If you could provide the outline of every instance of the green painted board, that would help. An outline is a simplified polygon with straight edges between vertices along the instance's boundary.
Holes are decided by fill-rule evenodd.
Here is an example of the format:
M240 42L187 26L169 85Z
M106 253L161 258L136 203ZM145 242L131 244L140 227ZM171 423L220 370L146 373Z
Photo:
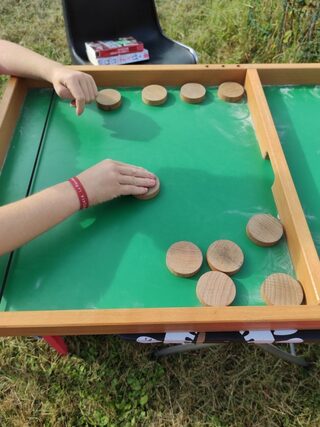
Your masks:
M2 310L36 310L59 309L156 307L188 307L200 305L195 294L195 287L200 274L208 270L206 263L195 277L188 279L175 277L167 269L165 263L166 251L171 244L180 240L191 240L205 252L210 243L218 239L230 239L240 245L245 255L245 265L234 277L237 289L236 305L261 305L260 286L266 275L276 272L294 273L285 240L273 248L256 247L245 235L246 223L253 214L263 212L277 214L271 191L273 173L269 162L262 159L246 103L233 104L218 100L216 87L209 87L206 102L196 105L187 104L180 99L178 89L170 88L167 104L155 108L141 103L141 88L122 88L123 104L120 109L109 112L100 111L95 105L88 106L82 117L77 117L68 102L55 99L32 190L36 192L43 188L69 178L104 158L110 158L143 166L157 174L161 181L161 191L158 197L149 201L137 200L131 197L121 198L100 206L80 212L17 251L5 288Z
M320 86L279 86L269 87L264 88L267 99L277 130L293 179L318 253L320 253L320 137Z
M28 93L20 114L20 119L14 133L6 159L5 165L0 173L0 206L20 199L26 196L35 160L52 97L52 89L39 89L37 90L30 90ZM3 282L7 264L9 259L9 255L0 257L0 283Z

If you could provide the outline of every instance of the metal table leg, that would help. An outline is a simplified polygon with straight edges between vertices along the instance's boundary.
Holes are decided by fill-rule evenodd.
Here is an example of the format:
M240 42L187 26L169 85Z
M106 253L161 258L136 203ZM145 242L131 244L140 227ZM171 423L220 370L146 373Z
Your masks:
M283 350L276 346L272 344L254 344L263 350L281 359L286 361L306 368L310 364L302 357L296 355L294 344L290 344L290 352ZM152 353L152 356L156 358L181 353L187 352L210 347L219 344L215 343L205 343L203 344L183 344L173 345L163 349L157 350Z
M153 357L162 357L170 355L175 354L191 351L193 351L204 348L210 347L215 345L219 345L220 344L212 343L205 343L201 344L180 344L169 346L169 347L154 351L152 354Z
M269 353L279 358L294 364L305 367L309 366L309 364L303 357L299 356L296 355L294 344L290 343L290 352L283 350L276 346L272 344L254 344L256 345L260 348Z

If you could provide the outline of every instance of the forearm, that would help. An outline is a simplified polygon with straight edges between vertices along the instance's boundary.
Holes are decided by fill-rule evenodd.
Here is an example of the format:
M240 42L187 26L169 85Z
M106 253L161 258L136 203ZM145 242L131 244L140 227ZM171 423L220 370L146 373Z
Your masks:
M33 239L67 218L80 209L80 201L75 187L67 181L46 189L31 196L14 203L0 207L0 255L11 251ZM109 160L102 161L79 174L78 178L82 186L82 195L86 196L90 205L93 206L123 195L144 195L149 188L155 185L155 176L143 168L115 161Z
M36 237L62 221L71 215L79 209L79 202L77 194L69 182L63 182L19 201L0 208L0 255L11 251Z
M48 59L28 49L11 42L3 40L0 40L0 73L5 74L31 78L40 78L52 82L53 74L57 69L62 67L62 65L54 61Z

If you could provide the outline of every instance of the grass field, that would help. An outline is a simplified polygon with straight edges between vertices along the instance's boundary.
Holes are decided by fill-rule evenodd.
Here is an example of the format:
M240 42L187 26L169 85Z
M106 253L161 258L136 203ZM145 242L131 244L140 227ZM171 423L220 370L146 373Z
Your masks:
M151 347L123 342L117 337L67 337L71 355L66 358L60 357L44 343L33 338L0 338L0 427L45 426L161 426L264 427L319 427L320 420L320 345L301 345L298 350L314 363L306 370L289 365L249 345L222 344L209 349L156 361L150 358ZM200 62L226 63L251 62L318 62L320 58L320 1L287 0L175 0L157 0L162 25L167 35L194 47L199 54ZM0 0L0 37L23 44L47 56L67 64L70 60L66 44L60 2L56 0ZM0 94L6 79L1 77Z

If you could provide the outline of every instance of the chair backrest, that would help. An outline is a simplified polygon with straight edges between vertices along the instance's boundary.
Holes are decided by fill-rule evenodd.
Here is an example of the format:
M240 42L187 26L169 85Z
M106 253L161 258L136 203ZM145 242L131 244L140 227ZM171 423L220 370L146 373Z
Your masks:
M84 42L89 41L111 39L124 36L132 36L147 43L162 35L154 0L62 0L68 42L73 54L82 58L86 58Z

